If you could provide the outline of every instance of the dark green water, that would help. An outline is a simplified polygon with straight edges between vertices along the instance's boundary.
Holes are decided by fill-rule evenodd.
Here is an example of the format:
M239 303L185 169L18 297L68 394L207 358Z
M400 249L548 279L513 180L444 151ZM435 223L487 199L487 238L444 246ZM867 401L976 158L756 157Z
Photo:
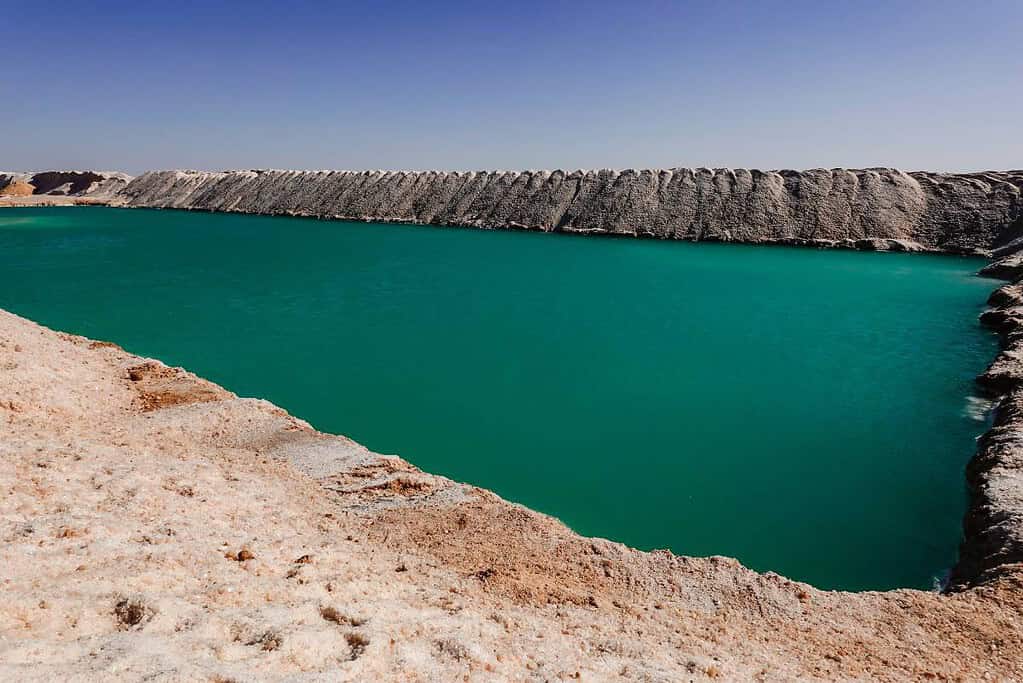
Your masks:
M835 588L928 587L955 559L965 498L963 469L985 424L968 415L973 378L995 354L995 342L975 321L992 283L971 275L981 262L959 258L638 241L193 213L70 208L0 210L0 306L56 328L118 342L131 351L187 367L243 395L265 397L327 431L345 433L379 452L400 454L424 469L490 488L511 499L557 516L582 533L690 555L729 554L754 567Z

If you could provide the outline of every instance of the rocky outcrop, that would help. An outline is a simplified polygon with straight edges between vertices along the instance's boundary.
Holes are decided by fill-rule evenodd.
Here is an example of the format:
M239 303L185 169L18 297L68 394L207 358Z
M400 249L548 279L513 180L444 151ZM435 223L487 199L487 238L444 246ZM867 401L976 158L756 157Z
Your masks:
M32 173L16 173L12 172L0 173L0 195L8 194L21 196L26 194L25 190L31 188L30 195L64 196L90 198L100 201L113 199L117 193L126 187L132 177L127 174L116 172L76 171L44 171ZM9 188L17 188L18 192L11 192Z
M985 582L1023 567L1023 260L1017 255L1010 255L983 268L982 274L1014 281L994 291L988 302L991 308L981 316L981 323L999 333L1003 349L984 373L977 378L978 386L996 401L992 426L978 441L977 452L966 468L970 499L963 526L964 532L959 561L950 578L950 589L955 590Z
M479 172L289 171L262 170L217 172L157 171L143 174L131 182L120 195L129 206L296 215L366 221L396 221L428 224L678 239L833 246L877 250L939 250L953 252L987 252L1023 236L1023 171L948 174L900 171L895 169L776 171L677 168L664 170Z

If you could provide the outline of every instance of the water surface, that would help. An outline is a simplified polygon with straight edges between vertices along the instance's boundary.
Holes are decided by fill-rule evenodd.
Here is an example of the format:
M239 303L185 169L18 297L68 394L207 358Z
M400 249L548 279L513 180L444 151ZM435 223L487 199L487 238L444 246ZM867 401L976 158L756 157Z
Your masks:
M963 469L985 424L969 416L972 379L995 354L995 340L975 322L992 283L973 276L981 261L961 258L609 239L232 215L90 208L0 210L0 306L53 327L119 343L128 350L188 368L243 395L265 397L326 431L344 433L380 452L400 454L423 469L479 485L558 517L583 534L612 538L643 549L668 548L680 554L735 556L750 566L833 588L929 587L955 561L965 497Z

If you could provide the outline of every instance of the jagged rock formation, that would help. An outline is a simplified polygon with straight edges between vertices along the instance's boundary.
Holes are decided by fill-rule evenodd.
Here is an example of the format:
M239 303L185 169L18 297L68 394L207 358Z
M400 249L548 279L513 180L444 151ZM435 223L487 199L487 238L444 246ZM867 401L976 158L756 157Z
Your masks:
M296 215L370 221L397 221L433 224L681 239L842 246L866 249L929 250L985 252L1023 236L1023 171L963 174L909 173L891 169L782 171L679 169L671 170L476 172L229 171L225 172L159 171L146 173L133 180L120 195L131 206Z
M131 176L117 172L71 171L46 171L31 173L20 173L8 172L0 173L0 196L19 196L36 195L85 197L101 201L111 200L131 181Z
M1000 333L1003 348L990 366L977 380L981 389L996 401L992 427L979 439L977 452L967 467L970 502L964 521L964 532L959 561L951 576L950 587L956 589L985 582L1023 566L1023 256L1012 254L983 268L980 274L1013 281L993 292L987 303L992 307L981 316L981 323Z

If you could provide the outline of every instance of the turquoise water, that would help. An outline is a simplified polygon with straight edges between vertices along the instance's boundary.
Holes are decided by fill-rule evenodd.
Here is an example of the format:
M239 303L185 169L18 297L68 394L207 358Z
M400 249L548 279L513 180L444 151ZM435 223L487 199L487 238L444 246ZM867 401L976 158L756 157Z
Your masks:
M424 469L495 490L505 497L556 516L581 533L692 555L722 554L828 588L928 587L955 560L965 499L963 469L985 424L968 411L973 376L995 355L995 340L975 322L992 283L973 276L981 261L960 258L607 239L233 215L85 208L0 210L0 306L59 329L118 342L130 351L184 366L243 395L265 397L327 431L345 433L379 452L400 454Z

